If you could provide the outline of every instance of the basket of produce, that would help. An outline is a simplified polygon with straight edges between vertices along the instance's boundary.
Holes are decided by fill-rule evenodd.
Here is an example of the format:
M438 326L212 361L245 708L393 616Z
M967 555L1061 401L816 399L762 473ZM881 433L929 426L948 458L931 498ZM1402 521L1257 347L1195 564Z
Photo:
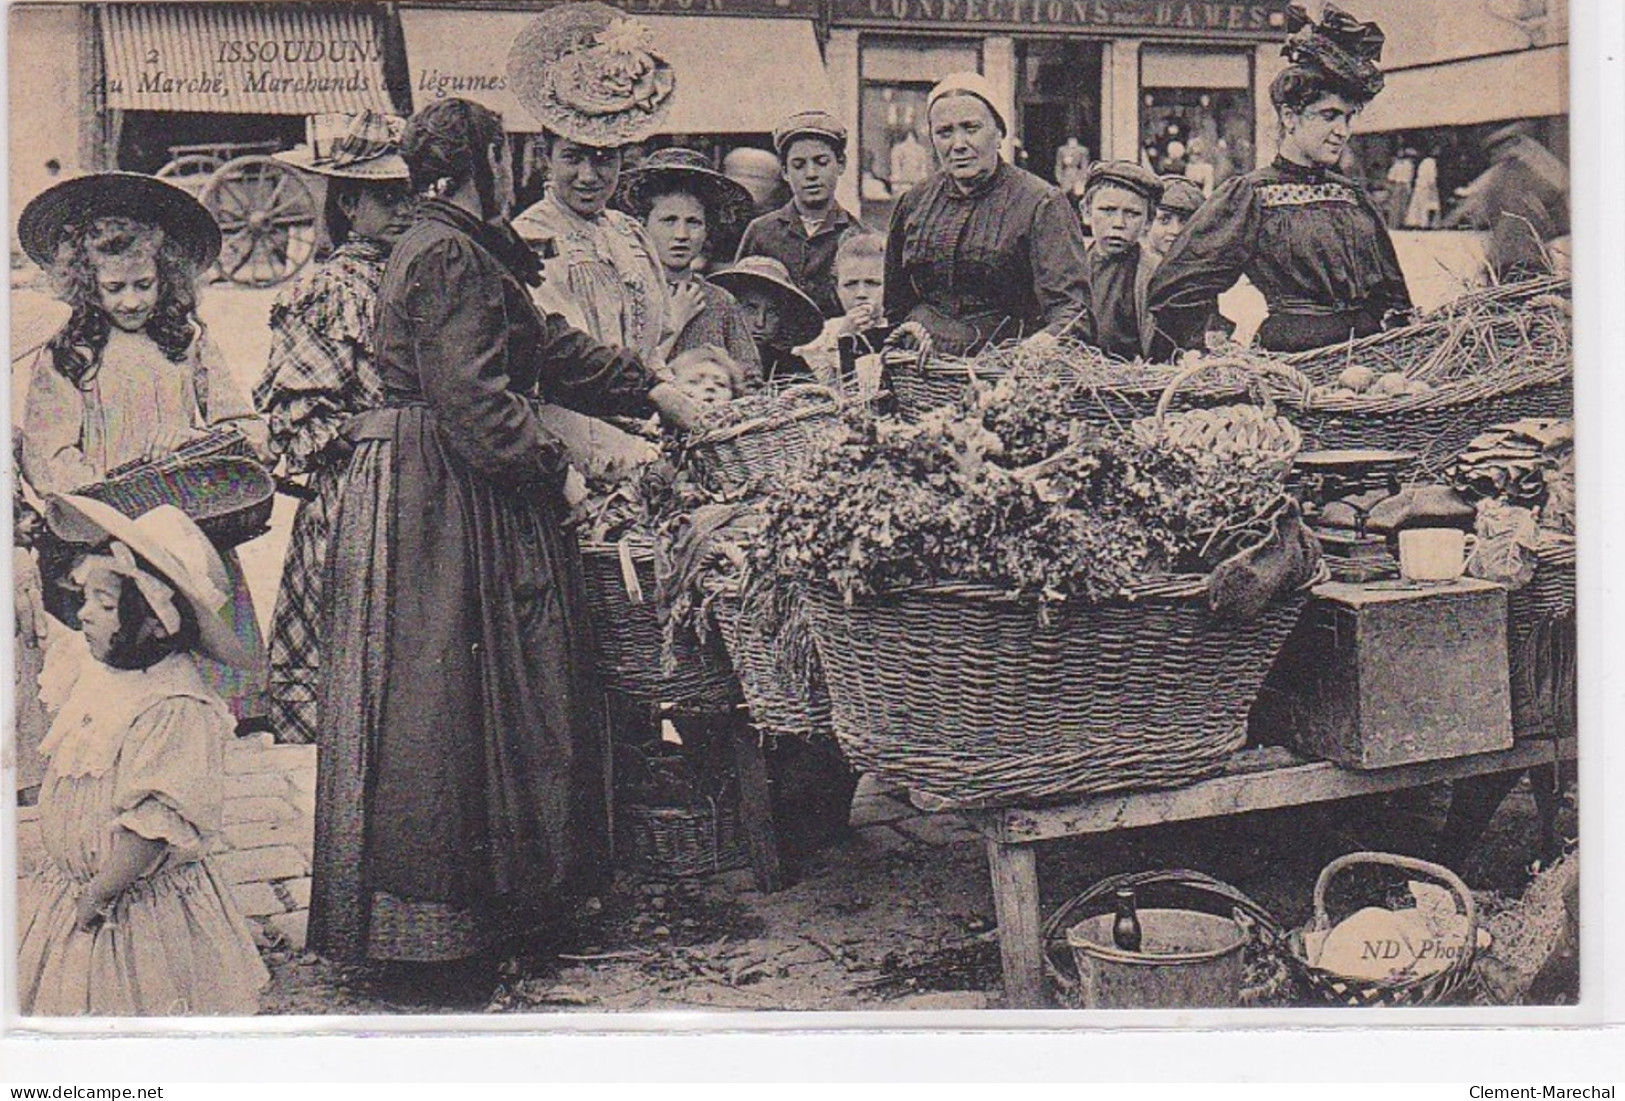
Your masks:
M1176 869L1119 874L1100 881L1058 909L1043 925L1045 967L1064 1004L1080 1008L1227 1008L1256 1003L1278 965L1274 959L1285 934L1271 914L1238 889L1199 871ZM1156 908L1145 907L1154 898Z
M895 395L898 412L905 420L917 420L931 410L965 402L967 390L996 390L998 401L1021 399L1043 384L1064 389L1068 395L1064 418L1106 428L1123 428L1131 422L1151 415L1169 384L1183 372L1175 366L1120 362L1085 344L1063 341L1044 348L1017 343L990 346L972 358L902 356L888 361L888 386ZM1186 381L1183 397L1188 404L1200 407L1246 396L1251 365L1231 362Z
M1219 460L1158 435L1092 433L1030 405L1019 422L982 409L934 411L915 425L879 422L855 426L764 505L768 520L752 563L764 573L804 587L841 747L853 764L895 783L968 807L1013 804L1107 791L1183 784L1214 774L1243 742L1246 712L1319 573L1318 550L1282 489L1282 473L1271 452Z
M692 877L736 869L748 864L748 849L738 827L738 787L732 771L709 754L705 760L696 760L684 748L663 742L653 747L619 746L617 752L615 828L617 863L647 875L663 877Z
M819 441L839 427L843 410L863 400L811 382L776 391L737 399L720 406L689 440L688 455L704 482L717 491L735 491L779 483Z
M1169 381L1157 403L1153 417L1134 422L1133 431L1140 442L1150 444L1161 438L1183 449L1207 455L1223 464L1245 460L1285 478L1302 447L1302 434L1289 420L1278 415L1277 408L1258 376L1252 378L1260 404L1230 404L1170 413L1173 398L1196 378L1214 372L1215 362L1205 361L1183 370Z
M1288 934L1286 960L1301 985L1314 1000L1349 1007L1390 1007L1438 1004L1452 996L1469 976L1480 941L1477 907L1471 890L1448 868L1410 857L1374 852L1356 852L1337 858L1321 872L1314 889L1311 923ZM1397 905L1368 905L1333 923L1326 898L1332 881L1348 869L1363 865L1386 867L1426 878L1406 881L1406 897Z
M1528 417L1573 417L1572 310L1568 280L1546 279L1466 296L1413 325L1323 349L1287 357L1281 362L1305 375L1309 388L1282 387L1279 395L1306 436L1306 446L1322 450L1374 448L1416 452L1420 469L1438 471L1489 426Z
M275 480L255 458L248 442L233 429L217 429L158 460L126 464L110 471L103 481L75 489L73 493L101 501L134 518L162 504L174 505L189 516L219 548L226 549L253 539L266 532L274 504Z
M737 681L719 640L706 643L685 637L677 638L669 648L658 605L654 545L649 539L628 535L612 543L583 541L581 546L584 580L600 656L600 674L605 686L646 705L670 704L693 712L726 712L742 701Z

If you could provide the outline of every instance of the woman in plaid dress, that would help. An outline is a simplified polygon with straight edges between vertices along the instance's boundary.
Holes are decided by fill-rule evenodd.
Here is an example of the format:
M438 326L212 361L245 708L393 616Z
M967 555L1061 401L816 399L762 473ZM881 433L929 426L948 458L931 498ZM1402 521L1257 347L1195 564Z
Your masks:
M371 358L377 294L393 241L409 219L413 201L406 166L397 152L402 121L367 111L359 116L315 116L309 125L311 142L278 157L327 179L325 219L335 250L327 261L281 294L271 310L272 345L267 368L254 393L255 405L270 421L273 448L289 475L307 475L310 495L297 509L272 622L269 642L271 725L278 742L309 743L316 741L322 583L331 510L350 449L341 432L347 418L377 406L382 388Z

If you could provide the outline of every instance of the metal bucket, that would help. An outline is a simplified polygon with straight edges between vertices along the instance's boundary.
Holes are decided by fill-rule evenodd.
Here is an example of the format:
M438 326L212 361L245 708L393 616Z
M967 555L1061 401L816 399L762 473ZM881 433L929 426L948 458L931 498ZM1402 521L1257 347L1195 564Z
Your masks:
M1243 952L1250 936L1235 919L1190 910L1141 908L1137 911L1142 931L1141 952L1126 952L1114 946L1112 934L1113 914L1099 915L1069 927L1066 934L1080 978L1078 995L1083 1008L1120 1009L1167 1008L1227 1008L1239 1005L1244 973Z

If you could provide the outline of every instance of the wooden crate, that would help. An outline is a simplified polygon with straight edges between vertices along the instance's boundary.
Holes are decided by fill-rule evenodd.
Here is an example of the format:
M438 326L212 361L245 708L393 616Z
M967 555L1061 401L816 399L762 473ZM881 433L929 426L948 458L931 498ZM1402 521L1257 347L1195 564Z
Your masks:
M1508 749L1512 744L1505 591L1498 586L1469 578L1449 584L1423 587L1394 581L1353 584L1334 582L1319 587L1271 673L1251 719L1258 740L1290 745L1306 755L1355 769L1376 769Z

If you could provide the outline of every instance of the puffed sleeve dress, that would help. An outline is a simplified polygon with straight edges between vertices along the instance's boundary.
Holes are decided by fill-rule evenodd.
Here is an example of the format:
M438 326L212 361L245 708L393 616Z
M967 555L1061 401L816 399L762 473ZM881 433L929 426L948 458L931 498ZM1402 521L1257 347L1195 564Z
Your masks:
M1383 218L1356 182L1326 168L1301 166L1278 158L1272 165L1228 181L1191 219L1152 277L1147 300L1159 329L1182 347L1199 347L1209 322L1217 313L1217 298L1244 274L1265 297L1270 313L1257 334L1261 347L1280 352L1302 351L1379 332L1388 313L1412 308L1407 286Z
M268 978L247 924L204 859L223 817L224 747L234 728L231 714L203 682L191 655L179 653L145 670L115 670L86 656L40 753L48 760L39 798L39 822L46 858L19 893L18 991L24 1015L252 1015ZM116 899L104 923L89 933L75 928L77 898L111 853L115 826L167 845L159 859Z

